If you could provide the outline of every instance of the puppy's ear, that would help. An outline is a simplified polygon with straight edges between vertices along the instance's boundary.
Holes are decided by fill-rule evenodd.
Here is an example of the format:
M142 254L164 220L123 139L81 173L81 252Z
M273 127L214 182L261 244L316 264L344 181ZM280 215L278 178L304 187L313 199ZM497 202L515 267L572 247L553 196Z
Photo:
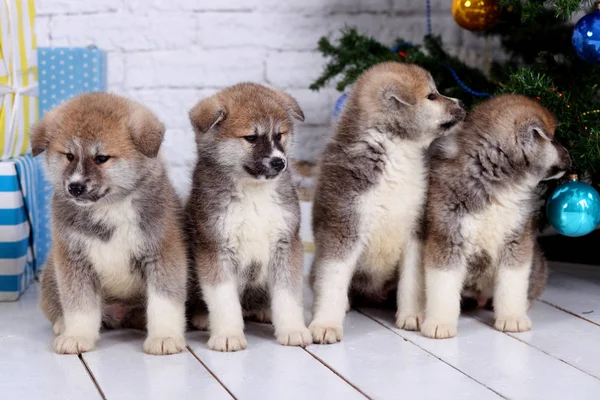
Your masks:
M416 104L416 100L414 95L408 90L404 87L396 84L384 87L382 93L382 99L385 106L389 109L397 109L403 106L412 106Z
M539 119L535 117L531 117L525 121L520 130L523 142L527 145L534 145L537 140L541 139L550 141L551 140L549 135L546 131L542 123Z
M189 115L190 120L197 134L202 134L207 132L215 126L226 119L227 113L224 107L222 106L217 98L214 96L202 100L190 110Z
M47 149L51 140L54 135L55 126L59 117L59 111L55 108L44 115L42 119L35 124L32 128L31 137L31 141L32 155L35 157Z
M133 142L139 151L147 157L152 158L157 156L165 134L165 126L156 116L153 112L144 106L135 103L132 107L128 121L127 126Z
M535 137L536 135L542 138L542 139L550 141L551 140L549 136L545 131L539 124L534 123L527 126L527 135L530 137Z
M283 99L286 106L292 117L302 122L306 119L301 108L297 102L292 96L285 92L281 91L277 91L278 95Z

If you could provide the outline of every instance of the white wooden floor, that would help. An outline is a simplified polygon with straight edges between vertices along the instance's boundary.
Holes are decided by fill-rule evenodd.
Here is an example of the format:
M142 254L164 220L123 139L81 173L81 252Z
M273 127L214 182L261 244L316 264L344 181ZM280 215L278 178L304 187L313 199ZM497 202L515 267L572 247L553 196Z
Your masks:
M276 343L271 325L248 323L246 329L249 349L236 353L219 353L207 350L207 332L191 332L187 334L188 348L183 354L163 357L145 355L142 351L144 333L135 331L116 331L103 333L97 349L80 357L53 354L51 347L53 338L50 327L37 307L38 287L33 285L17 303L0 303L0 399L7 399L231 399L396 399L417 397L427 399L600 399L600 268L555 264L543 300L535 303L530 313L534 325L531 333L507 334L495 331L491 312L479 311L461 317L458 338L440 341L424 338L418 333L395 329L393 312L373 309L352 310L346 317L344 341L335 345L312 345L305 349L284 347ZM307 253L306 265L312 257Z

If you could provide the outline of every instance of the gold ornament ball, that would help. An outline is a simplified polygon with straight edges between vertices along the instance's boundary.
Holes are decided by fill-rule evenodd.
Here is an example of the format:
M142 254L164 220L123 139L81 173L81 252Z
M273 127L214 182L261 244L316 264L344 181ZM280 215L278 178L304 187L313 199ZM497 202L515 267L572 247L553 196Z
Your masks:
M501 9L498 5L496 0L452 0L452 15L458 25L465 29L473 31L483 31L493 26L497 21L500 15Z

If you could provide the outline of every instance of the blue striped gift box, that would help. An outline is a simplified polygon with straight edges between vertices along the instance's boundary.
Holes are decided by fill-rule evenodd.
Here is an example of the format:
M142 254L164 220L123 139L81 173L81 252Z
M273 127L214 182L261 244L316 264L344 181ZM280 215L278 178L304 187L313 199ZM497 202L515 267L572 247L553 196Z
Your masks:
M0 301L15 301L20 296L34 279L36 267L35 258L34 235L32 228L32 222L36 220L35 216L39 205L40 198L37 194L39 174L38 167L31 156L22 156L11 160L0 162Z

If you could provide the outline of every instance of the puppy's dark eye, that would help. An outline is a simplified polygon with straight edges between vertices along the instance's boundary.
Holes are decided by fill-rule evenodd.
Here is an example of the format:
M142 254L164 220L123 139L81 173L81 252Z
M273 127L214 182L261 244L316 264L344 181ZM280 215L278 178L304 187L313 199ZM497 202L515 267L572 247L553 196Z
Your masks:
M278 141L280 141L282 139L282 135L284 134L281 133L277 133L275 136L275 140Z
M434 93L429 93L431 94L428 94L426 98L429 100L433 100L432 101L436 99L437 97L438 96Z
M244 138L247 142L251 143L255 143L257 141L258 137L257 135L247 135L249 136L244 136Z
M99 155L94 158L94 163L98 165L103 164L109 160L110 158L110 156L104 155Z
M71 153L66 153L66 157L69 162L73 161L74 159L74 155Z

